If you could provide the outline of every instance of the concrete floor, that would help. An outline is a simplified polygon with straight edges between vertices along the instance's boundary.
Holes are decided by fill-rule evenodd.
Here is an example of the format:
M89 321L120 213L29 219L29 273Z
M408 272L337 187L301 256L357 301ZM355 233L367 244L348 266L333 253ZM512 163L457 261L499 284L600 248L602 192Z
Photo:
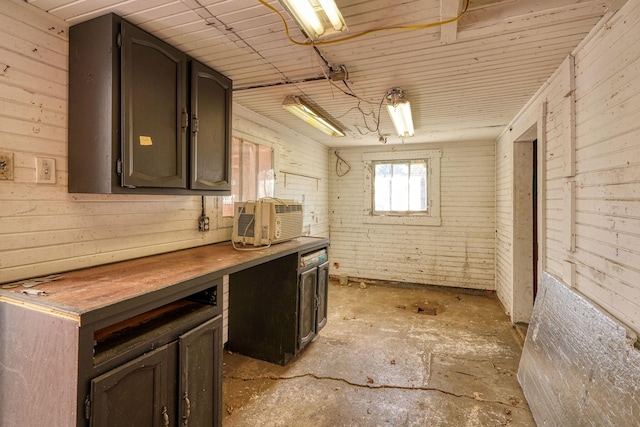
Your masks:
M521 349L518 337L497 298L485 295L368 285L363 290L357 282L344 287L332 281L329 290L329 320L319 336L290 363L284 367L224 351L223 426L422 426L536 426L516 378Z

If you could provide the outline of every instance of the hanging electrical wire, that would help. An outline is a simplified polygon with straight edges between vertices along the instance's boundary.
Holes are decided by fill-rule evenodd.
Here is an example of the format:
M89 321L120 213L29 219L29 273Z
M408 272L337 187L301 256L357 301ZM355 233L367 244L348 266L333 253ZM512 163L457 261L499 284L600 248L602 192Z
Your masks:
M356 110L361 114L364 125L367 130L364 133L358 125L354 125L357 131L363 136L371 133L378 132L379 125L379 121L372 109L370 112L365 112L361 105L363 103L373 105L372 103L356 94L349 84L347 80L348 73L346 68L344 65L340 65L337 71L341 71L345 77L341 80L347 88L348 92L335 83L331 75L327 74L322 64L317 64L319 65L324 76L329 83L331 88L335 88L345 95L352 97L358 100L358 104L354 107L351 108L341 115L334 117L337 119L344 117L352 111ZM367 120L367 116L372 116L375 128L371 128ZM333 68L322 58L333 74L336 70Z
M381 133L380 128L380 120L382 107L387 96L386 92L379 102L377 116L373 109L368 113L362 109L361 102L364 102L370 105L374 104L354 94L353 96L359 100L358 105L349 109L349 110L340 116L335 117L340 118L345 116L354 110L358 110L362 116L362 117L366 131L363 131L360 126L354 125L355 129L363 136L375 133L378 137L378 142L385 144L387 141L387 136ZM370 127L367 119L368 115L372 117L375 127Z
M338 152L339 151L333 151L336 156L336 174L338 177L342 177L346 175L351 169L351 167L348 162L341 157ZM346 170L345 171L344 166L346 166Z
M318 46L338 43L354 39L367 35L382 31L397 30L413 30L430 28L455 22L459 20L464 16L468 9L470 0L466 0L463 9L459 15L450 19L429 23L414 25L408 25L384 27L369 30L359 33L332 40L322 41L310 41L300 42L293 39L290 34L288 26L285 19L279 11L264 0L257 0L263 5L271 10L279 16L284 26L285 32L287 37L291 43L301 46Z

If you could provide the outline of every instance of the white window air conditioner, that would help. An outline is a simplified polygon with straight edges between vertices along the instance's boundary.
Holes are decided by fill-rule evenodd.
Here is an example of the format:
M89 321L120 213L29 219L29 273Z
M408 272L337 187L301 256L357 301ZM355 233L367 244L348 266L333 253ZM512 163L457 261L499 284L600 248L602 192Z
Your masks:
M234 203L234 223L232 241L240 244L258 246L275 244L297 238L302 235L303 217L303 211L302 204L291 200L285 200L266 198L255 201L239 202Z

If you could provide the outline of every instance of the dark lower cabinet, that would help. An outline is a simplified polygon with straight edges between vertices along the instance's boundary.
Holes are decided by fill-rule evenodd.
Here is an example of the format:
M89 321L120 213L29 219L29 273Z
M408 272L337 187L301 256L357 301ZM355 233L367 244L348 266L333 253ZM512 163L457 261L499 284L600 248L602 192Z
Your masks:
M317 277L316 270L310 270L300 274L299 293L299 298L300 304L298 320L298 349L305 347L316 335L316 318L317 296Z
M169 403L168 394L174 381L170 380L171 372L175 372L174 364L176 342L162 347L95 378L91 382L91 391L90 400L86 401L87 408L91 407L90 426L95 427L121 427L156 426L177 425L171 422L171 414L174 406Z
M310 342L325 325L327 321L328 262L318 265L304 271L300 274L299 285L299 300L300 302L299 319L298 349L302 349Z
M219 317L196 328L186 333L179 338L179 377L178 400L178 425L207 426L221 426L222 401L220 394L222 387L222 319L220 315Z
M219 315L179 336L176 340L113 369L91 380L91 392L84 404L91 427L127 427L192 425L193 426L221 426L221 398L222 316Z
M317 291L318 299L316 319L317 325L317 333L326 325L328 318L327 319L328 312L327 308L328 298L329 270L329 262L327 261L317 267L318 283L318 289Z
M268 263L256 266L231 275L229 289L229 349L242 354L281 365L287 364L307 345L312 341L327 321L328 263L326 248L306 254L293 254Z
M285 365L305 346L326 322L327 266L328 239L300 237L297 241L284 242L258 251L238 252L227 242L67 272L58 280L37 286L45 295L25 295L18 289L0 289L0 427L56 426L65 427L134 427L175 426L219 427L222 421L222 358L223 276L229 274L230 297L229 318L230 348L245 354Z

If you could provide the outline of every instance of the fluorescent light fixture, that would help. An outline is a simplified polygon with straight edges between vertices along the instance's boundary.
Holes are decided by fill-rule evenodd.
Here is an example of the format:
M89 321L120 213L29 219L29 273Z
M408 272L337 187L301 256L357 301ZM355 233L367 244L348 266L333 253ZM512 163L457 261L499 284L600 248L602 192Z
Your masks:
M388 112L396 129L398 135L402 137L410 137L415 134L412 117L410 103L405 97L404 92L398 88L393 88L388 91L386 95L386 104Z
M338 8L333 0L280 0L280 2L295 20L308 37L315 40L322 36L347 30L346 24Z
M342 130L320 114L310 106L302 101L299 97L291 95L285 98L282 105L284 108L314 127L331 136L336 137L343 137L346 135Z

